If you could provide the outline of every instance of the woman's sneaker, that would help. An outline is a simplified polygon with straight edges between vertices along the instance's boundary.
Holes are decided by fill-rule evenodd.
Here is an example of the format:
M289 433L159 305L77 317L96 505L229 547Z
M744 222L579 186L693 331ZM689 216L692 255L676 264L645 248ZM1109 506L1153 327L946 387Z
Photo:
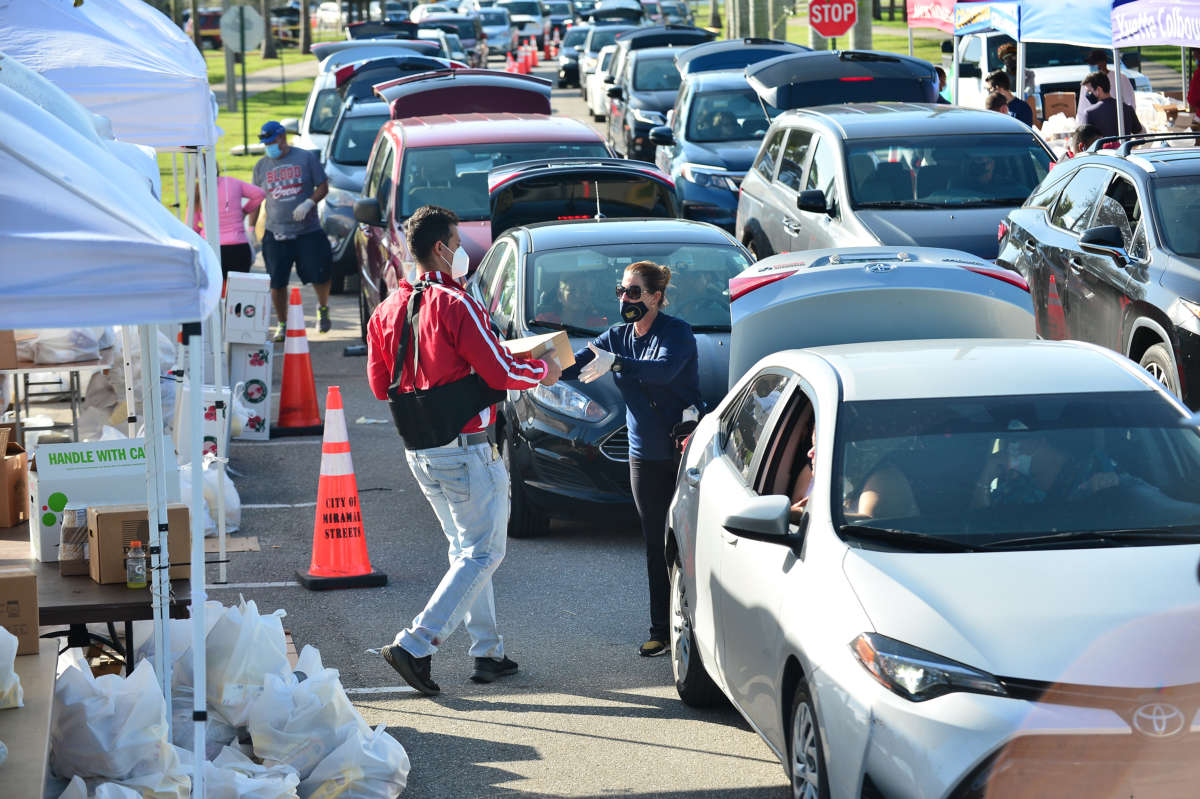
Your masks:
M641 645L638 654L643 657L655 657L666 654L669 650L669 646L665 641L653 638L651 638Z
M328 307L323 305L318 307L317 311L318 321L318 330L320 334L328 333L331 329L332 325Z
M273 342L279 343L284 342L286 337L286 324L283 322L278 322L276 328L273 338Z

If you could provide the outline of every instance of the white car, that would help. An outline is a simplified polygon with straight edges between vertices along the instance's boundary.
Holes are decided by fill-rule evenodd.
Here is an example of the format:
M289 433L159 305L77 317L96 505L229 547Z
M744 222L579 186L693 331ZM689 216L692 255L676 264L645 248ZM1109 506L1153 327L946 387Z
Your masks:
M535 39L539 48L544 46L545 38L549 31L549 17L545 14L541 3L537 0L498 0L496 7L505 9L509 14L511 21L517 28L519 41L523 44L530 39Z
M594 120L599 121L606 119L609 99L607 93L608 84L606 80L617 46L613 44L604 46L598 53L596 66L594 70L588 74L584 80L585 101Z
M409 16L409 20L415 23L421 23L426 17L437 14L453 14L457 13L456 7L450 3L423 3L414 6L410 12Z
M682 701L701 707L723 692L785 765L796 798L1192 797L1200 770L1194 740L1200 725L1200 435L1185 408L1132 362L1091 344L1014 339L1007 281L965 261L893 256L835 264L826 253L781 255L734 279L732 376L737 370L739 336L784 348L834 337L830 325L856 340L860 322L880 329L890 289L893 315L929 314L913 326L932 328L938 313L949 311L943 333L993 331L1003 337L878 341L774 351L752 365L692 433L665 532L671 591L673 673ZM865 301L862 314L846 314L856 296ZM970 313L955 314L955 295L970 304Z

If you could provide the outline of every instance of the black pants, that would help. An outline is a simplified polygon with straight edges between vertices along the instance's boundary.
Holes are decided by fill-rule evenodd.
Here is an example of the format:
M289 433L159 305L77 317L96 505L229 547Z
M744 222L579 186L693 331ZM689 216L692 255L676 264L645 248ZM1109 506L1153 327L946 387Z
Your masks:
M249 243L238 243L240 244L221 245L220 252L223 278L227 278L230 272L249 273L253 259L253 253Z
M664 553L665 532L669 507L675 485L676 467L674 460L644 460L630 457L630 474L633 497L640 519L645 544L651 615L650 638L667 642L669 626L669 575Z

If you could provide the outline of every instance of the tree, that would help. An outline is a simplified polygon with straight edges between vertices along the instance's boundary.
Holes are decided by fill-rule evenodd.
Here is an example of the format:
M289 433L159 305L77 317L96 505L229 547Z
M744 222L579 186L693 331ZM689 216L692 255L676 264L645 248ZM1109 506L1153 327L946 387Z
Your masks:
M264 34L260 54L263 59L274 59L278 57L275 48L274 33L270 13L270 4L269 0L260 0L260 13L263 19L264 25Z
M300 39L300 50L302 54L310 54L312 41L311 30L311 7L310 0L300 0L300 18L299 20L301 28L299 33Z
M201 35L201 22L199 14L199 0L190 0L190 19L192 27L192 37L197 49L203 50L203 43Z
M720 31L722 27L720 12L719 0L711 0L710 10L709 27L716 31Z

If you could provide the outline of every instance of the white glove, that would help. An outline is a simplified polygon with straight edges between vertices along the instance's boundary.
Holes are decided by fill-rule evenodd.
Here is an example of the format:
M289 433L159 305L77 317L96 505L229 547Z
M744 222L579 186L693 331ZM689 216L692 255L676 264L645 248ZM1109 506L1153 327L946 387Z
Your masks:
M609 372L615 360L615 354L598 348L589 343L588 347L596 357L580 371L579 379L586 384L592 382Z
M292 216L293 220L297 222L303 221L315 206L314 201L310 198L303 200L293 211Z

